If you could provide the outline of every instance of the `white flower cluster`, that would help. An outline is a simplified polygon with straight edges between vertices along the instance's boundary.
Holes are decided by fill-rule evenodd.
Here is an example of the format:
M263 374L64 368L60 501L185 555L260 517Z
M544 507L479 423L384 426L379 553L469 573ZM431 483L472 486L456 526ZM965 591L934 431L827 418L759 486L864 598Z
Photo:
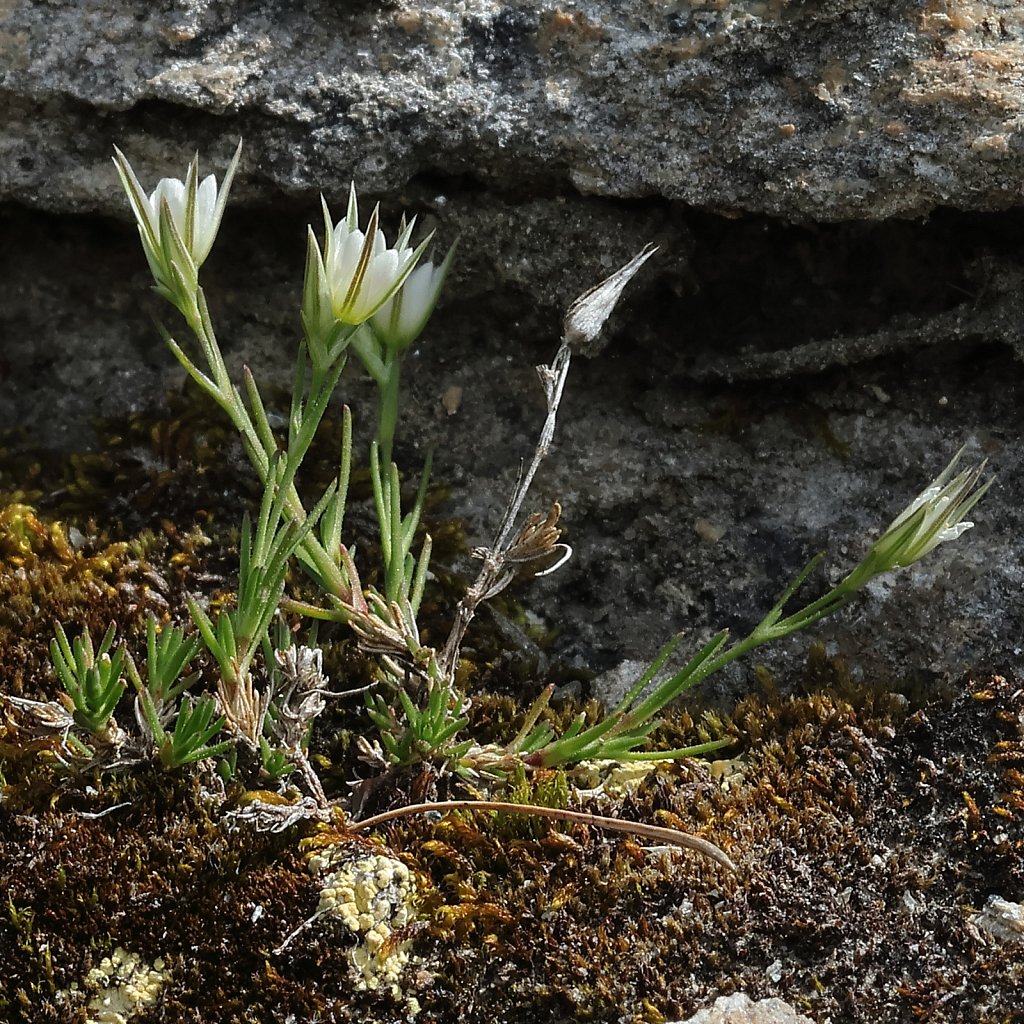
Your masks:
M169 975L162 960L157 959L151 967L145 964L138 955L117 947L110 957L105 957L98 966L89 972L85 980L86 988L97 990L88 1007L87 1024L125 1024L138 1013L155 1005L162 987Z
M398 981L409 959L409 941L392 943L393 933L411 922L416 883L409 869L398 860L379 854L354 855L352 847L337 845L323 848L310 858L308 864L310 871L323 876L318 912L335 917L362 939L351 955L359 976L357 987L362 990L390 988L395 998L403 997Z

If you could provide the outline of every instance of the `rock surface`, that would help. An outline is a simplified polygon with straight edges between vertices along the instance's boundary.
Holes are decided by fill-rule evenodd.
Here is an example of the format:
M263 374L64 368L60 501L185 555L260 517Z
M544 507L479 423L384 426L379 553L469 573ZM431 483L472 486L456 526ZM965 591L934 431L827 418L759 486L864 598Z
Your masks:
M1008 901L994 895L989 898L983 909L971 916L971 922L975 927L1002 942L1024 942L1024 905Z
M702 208L826 220L922 215L941 205L998 210L1020 198L1022 173L1020 65L1024 12L1002 0L873 3L835 0L809 5L780 0L641 0L625 5L602 0L450 1L446 3L213 3L207 0L51 3L6 0L0 11L5 155L2 194L53 209L116 209L107 160L111 138L162 164L184 144L225 152L233 133L250 138L249 193L307 192L356 178L367 191L397 192L419 175L469 179L490 189L616 197L662 197Z
M865 674L933 679L1015 659L1022 628L1020 429L1021 216L1003 212L1022 191L1020 62L1024 15L1007 3L696 2L354 3L52 3L0 2L0 228L9 241L0 257L0 426L22 426L40 443L83 448L92 417L157 405L182 376L152 330L144 269L108 157L117 142L147 182L181 169L194 147L219 171L240 134L247 142L235 196L205 280L232 367L248 362L263 380L286 381L296 332L304 221L317 218L317 189L339 204L351 177L391 215L418 210L444 243L461 235L460 262L434 326L410 359L408 421L398 453L411 467L433 443L438 477L452 486L441 515L465 518L471 544L488 537L541 420L540 397L530 366L552 356L563 307L652 238L663 247L612 322L608 351L573 368L555 449L538 482L535 505L562 499L575 564L522 596L548 624L559 626L558 655L594 669L650 654L678 628L695 644L717 627L749 628L811 554L827 546L835 579L963 443L970 458L991 457L1001 480L977 514L980 527L921 566L877 583L853 611L813 631ZM801 664L808 640L798 636L762 656L774 668ZM365 427L371 416L368 389L354 378L345 385ZM441 402L461 387L457 412Z

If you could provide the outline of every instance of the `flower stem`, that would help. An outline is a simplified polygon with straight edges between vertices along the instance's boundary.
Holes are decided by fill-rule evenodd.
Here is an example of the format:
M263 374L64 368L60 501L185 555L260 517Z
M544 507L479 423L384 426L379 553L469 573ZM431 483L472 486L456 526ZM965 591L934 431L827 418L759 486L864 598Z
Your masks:
M271 471L272 457L277 449L272 437L261 436L240 395L230 378L215 336L203 293L200 287L196 292L196 300L190 309L183 310L188 324L198 341L209 366L213 388L211 395L227 414L242 437L244 447L263 484L267 484ZM315 567L330 595L345 600L350 596L351 588L344 572L312 532L308 532L301 542L301 547ZM287 484L284 508L289 519L299 524L306 520L307 514L293 482ZM317 408L317 423L325 408L327 395L313 393ZM181 360L188 357L175 345L175 355ZM199 370L186 364L186 368L195 379ZM310 424L306 423L308 438L311 442Z
M397 427L401 366L401 356L385 347L383 363L384 367L383 379L378 382L378 414L377 437L383 471L386 475L392 460L393 444Z
M494 811L512 814L525 814L631 834L665 844L676 845L693 850L712 859L730 871L736 872L736 866L723 850L707 840L680 830L582 812L536 805L486 800L452 800L406 805L348 825L354 832L363 832L394 819L420 813L443 812L458 810L473 810Z

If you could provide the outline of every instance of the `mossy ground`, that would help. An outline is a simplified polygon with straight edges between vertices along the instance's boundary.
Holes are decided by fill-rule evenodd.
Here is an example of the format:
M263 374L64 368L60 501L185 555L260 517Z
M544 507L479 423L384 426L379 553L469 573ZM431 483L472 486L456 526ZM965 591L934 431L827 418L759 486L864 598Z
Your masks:
M1022 945L1001 944L970 922L991 894L1018 901L1024 896L1024 683L997 677L962 680L940 701L888 685L856 685L817 651L804 678L777 689L767 675L712 728L738 737L731 764L682 763L653 773L624 799L586 798L582 807L695 831L725 848L740 868L734 876L688 853L647 851L634 840L580 827L563 828L486 815L409 819L389 825L374 838L417 873L422 899L404 988L421 1005L418 1021L660 1021L685 1017L727 991L782 997L816 1021L1011 1021L1024 1019ZM86 1019L83 978L118 946L166 965L169 976L157 1005L134 1020L227 1024L234 1021L398 1021L409 1011L389 995L355 992L350 967L351 935L324 919L301 931L282 953L273 952L317 907L320 889L304 865L299 843L321 827L306 822L274 835L230 825L223 812L241 799L241 790L221 793L212 777L142 768L72 776L60 768L45 737L28 737L10 706L0 709L0 755L4 785L0 824L0 1020L77 1023ZM231 541L240 505L255 500L243 468L208 457L225 443L218 423L184 401L169 422L106 425L107 456L60 460L9 439L0 471L0 670L3 692L42 700L56 695L46 652L54 618L101 632L112 618L134 646L147 609L179 619L186 592L231 593ZM479 694L473 725L482 740L511 735L526 699L545 681L492 656L485 625L477 656L489 663L467 673ZM355 758L350 732L361 719L351 707L324 717L314 742L329 793L346 793L346 781L367 771ZM453 784L422 772L389 780L372 795L376 805L394 804ZM667 743L694 736L696 709L678 712L665 729ZM340 642L328 660L337 685L361 669ZM548 777L538 798L558 800L559 778Z

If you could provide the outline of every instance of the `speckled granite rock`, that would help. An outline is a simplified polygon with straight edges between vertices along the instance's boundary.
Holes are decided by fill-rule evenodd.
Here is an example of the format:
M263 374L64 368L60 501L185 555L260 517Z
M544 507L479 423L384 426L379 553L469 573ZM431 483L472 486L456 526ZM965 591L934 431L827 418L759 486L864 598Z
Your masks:
M452 498L440 513L465 518L471 543L488 537L541 418L532 364L551 358L563 306L652 238L663 246L611 324L609 350L573 369L554 452L538 482L536 504L560 497L576 560L523 598L559 632L557 655L598 669L650 654L677 628L696 643L716 627L749 628L807 556L827 546L838 575L963 442L971 457L991 456L1002 478L978 513L979 528L917 569L876 584L855 610L814 630L859 671L933 678L1012 660L1024 626L1021 604L1024 515L1019 429L1022 220L1002 211L1021 190L1018 59L1024 16L1007 4L730 3L309 3L0 2L0 231L8 241L0 255L0 426L22 426L43 444L87 447L91 418L156 405L182 375L154 333L144 268L109 161L111 143L122 145L146 181L179 169L196 146L208 167L222 168L239 134L247 141L234 202L205 275L231 366L249 363L263 380L288 380L305 222L318 216L316 190L338 199L352 176L391 213L415 209L444 242L461 234L460 259L435 325L413 357L402 457L413 465L430 443ZM808 640L798 637L763 655L773 668L800 664ZM452 385L463 389L459 409L449 416L440 400ZM367 388L354 379L344 386L358 410ZM935 213L923 224L887 219Z

